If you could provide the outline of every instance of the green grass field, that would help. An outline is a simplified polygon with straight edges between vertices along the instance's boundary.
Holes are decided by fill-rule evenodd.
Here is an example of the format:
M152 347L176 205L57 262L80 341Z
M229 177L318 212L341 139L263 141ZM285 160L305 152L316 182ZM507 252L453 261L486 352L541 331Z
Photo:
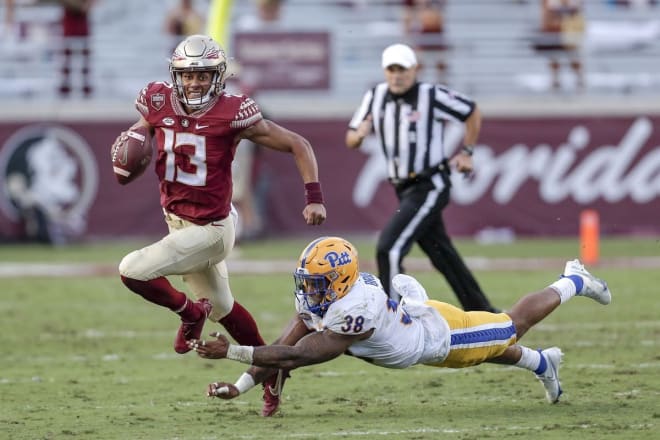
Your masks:
M235 362L201 360L193 354L177 355L171 347L178 324L177 316L146 302L123 287L117 276L62 277L18 276L0 278L0 330L3 337L0 360L0 439L309 439L332 438L369 439L488 439L511 438L560 439L657 439L660 410L660 268L604 264L591 270L609 281L614 303L606 307L584 298L574 298L522 339L530 347L560 346L565 353L561 376L565 393L555 406L545 402L543 389L530 372L487 364L461 371L418 366L404 371L382 369L349 357L295 371L284 392L285 399L279 414L271 419L260 418L261 390L256 388L231 402L205 398L206 384L220 379L233 382L245 368ZM294 312L290 272L266 275L232 273L231 283L236 298L252 311L267 341L273 340ZM0 246L0 264L10 262L98 263L112 266L136 244L122 242L59 248ZM524 293L546 287L561 272L562 266L531 270L475 270L476 277L496 305L506 308ZM573 240L522 241L511 245L486 246L460 241L458 246L465 257L569 259L580 251ZM243 259L272 259L290 261L291 270L306 239L244 244L237 254ZM615 239L601 242L603 259L628 259L660 256L658 241ZM440 276L427 270L416 274L434 299L457 303ZM354 238L364 260L373 258L373 241ZM207 323L205 334L221 327Z

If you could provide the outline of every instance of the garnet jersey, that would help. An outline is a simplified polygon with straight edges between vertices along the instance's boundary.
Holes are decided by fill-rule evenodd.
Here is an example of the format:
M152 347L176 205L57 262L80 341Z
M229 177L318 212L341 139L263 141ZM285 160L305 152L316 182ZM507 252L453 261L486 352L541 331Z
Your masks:
M171 84L163 82L154 82L147 85L140 93L134 105L155 131L155 137L158 145L156 159L155 170L160 182L161 204L165 210L194 223L202 225L229 216L232 193L232 183L231 166L237 145L236 134L263 119L259 108L251 98L241 95L222 94L212 99L205 107L188 115L178 100Z

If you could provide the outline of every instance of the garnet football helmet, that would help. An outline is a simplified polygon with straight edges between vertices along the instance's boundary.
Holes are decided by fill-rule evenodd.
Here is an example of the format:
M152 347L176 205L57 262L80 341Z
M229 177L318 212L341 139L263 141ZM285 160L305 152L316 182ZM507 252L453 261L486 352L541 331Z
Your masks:
M319 316L323 316L330 305L335 301L345 296L355 283L359 275L357 250L350 242L338 237L321 237L308 244L299 258L299 266L294 273L296 299L302 304L304 308Z
M170 61L170 73L178 99L187 106L196 109L204 106L213 97L221 94L224 87L225 76L227 69L227 59L224 51L216 41L206 35L191 35L177 45ZM196 71L208 71L213 73L211 86L205 95L195 99L188 99L185 94L182 78L183 72L193 72Z

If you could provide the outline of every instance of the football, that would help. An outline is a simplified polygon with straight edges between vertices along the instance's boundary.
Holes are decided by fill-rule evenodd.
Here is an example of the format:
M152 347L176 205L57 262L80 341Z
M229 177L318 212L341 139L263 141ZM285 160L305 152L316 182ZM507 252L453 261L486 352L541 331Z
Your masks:
M150 130L142 126L132 127L127 131L121 133L112 146L111 150L113 170L116 178L120 184L124 185L132 181L141 175L150 163L152 158L152 147Z

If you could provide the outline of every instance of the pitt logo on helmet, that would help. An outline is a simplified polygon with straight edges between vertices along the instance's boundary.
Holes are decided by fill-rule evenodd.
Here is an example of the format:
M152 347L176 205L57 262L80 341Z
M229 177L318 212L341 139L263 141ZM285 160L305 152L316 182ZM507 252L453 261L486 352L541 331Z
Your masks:
M334 268L351 263L352 261L350 254L346 251L339 253L332 251L325 255L324 259L329 262L332 268Z

